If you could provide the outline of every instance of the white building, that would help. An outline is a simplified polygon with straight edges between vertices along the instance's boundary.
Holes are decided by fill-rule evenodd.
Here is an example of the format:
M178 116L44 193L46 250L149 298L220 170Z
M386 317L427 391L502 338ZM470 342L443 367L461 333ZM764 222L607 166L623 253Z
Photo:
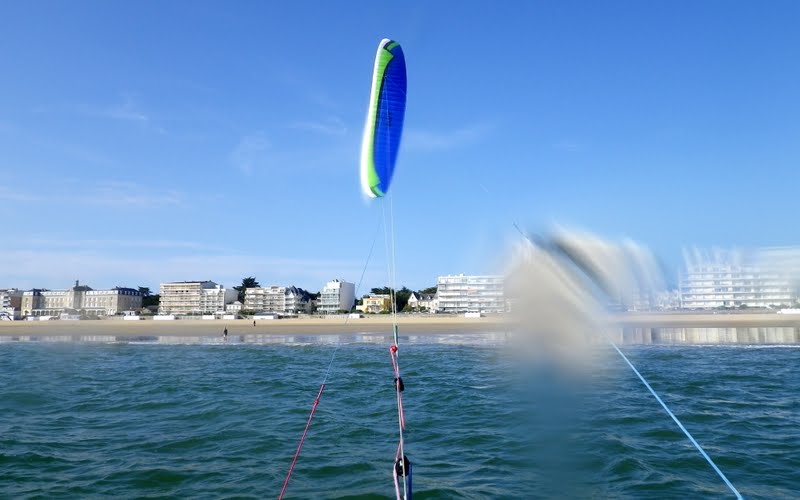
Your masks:
M413 291L410 297L409 296L408 306L413 309L418 311L423 310L429 312L436 312L438 308L438 297L434 294L421 294Z
M303 310L307 302L307 297L303 294L301 290L293 286L271 286L269 287L263 287L249 288L245 290L245 298L244 309L247 310L261 312L276 312L286 314L294 314Z
M797 298L797 274L795 269L785 266L773 249L759 249L753 251L691 248L683 250L685 265L679 277L680 304L683 309L700 309L748 307L766 307L795 304Z
M0 289L0 315L8 319L19 319L20 315L23 292L17 289Z
M159 314L189 315L210 314L225 311L225 305L233 302L237 299L238 291L234 289L228 289L212 281L188 281L180 282L161 283L160 288Z
M354 284L342 280L336 279L328 282L322 290L317 303L317 312L324 314L331 314L340 311L350 311L354 303L355 297L355 288Z
M57 290L35 289L23 292L21 302L22 316L59 316L63 313L82 314L90 316L102 316L113 315L128 310L140 309L142 305L142 294L136 289L121 287L105 290L95 290L76 281L74 286L66 290Z
M666 290L658 292L655 297L655 310L675 310L680 309L681 304L680 291L676 289L674 290Z
M309 297L307 293L300 289L293 286L287 288L285 299L285 313L295 314L299 312L304 312L309 301Z
M498 313L505 311L504 287L504 277L495 275L477 276L466 276L461 274L457 275L440 276L437 280L438 311L446 313L465 312Z

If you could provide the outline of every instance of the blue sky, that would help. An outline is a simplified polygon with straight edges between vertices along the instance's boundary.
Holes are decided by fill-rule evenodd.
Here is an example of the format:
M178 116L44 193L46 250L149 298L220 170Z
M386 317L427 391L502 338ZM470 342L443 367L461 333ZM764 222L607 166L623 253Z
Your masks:
M380 205L366 202L359 191L358 160L374 54L381 37L400 41L407 57L409 86L404 138L392 187L398 283L417 289L435 284L437 274L500 272L508 245L518 239L512 221L537 232L559 223L610 238L632 238L650 247L672 272L677 271L684 245L795 245L800 151L800 57L799 4L790 2L78 2L5 2L0 8L0 197L4 210L0 246L0 287L66 287L77 278L96 288L120 285L157 287L161 281L209 279L231 286L252 274L263 284L295 284L315 291L335 276L357 282L381 217ZM383 237L380 233L363 287L387 283Z

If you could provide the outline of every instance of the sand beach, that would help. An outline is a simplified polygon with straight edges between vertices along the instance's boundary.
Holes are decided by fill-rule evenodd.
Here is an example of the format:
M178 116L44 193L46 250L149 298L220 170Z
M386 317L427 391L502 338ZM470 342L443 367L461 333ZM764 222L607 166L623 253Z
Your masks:
M137 321L126 321L119 317L97 320L4 321L0 321L0 337L41 336L109 335L134 338L143 336L176 337L213 337L222 335L223 330L227 328L229 335L308 335L371 334L391 334L392 318L388 315L368 315L362 318L324 317L287 318L271 320L257 320L254 327L252 319L223 320L180 319L172 321L158 321L148 318ZM678 313L623 313L608 317L608 329L619 331L637 331L717 329L721 330L764 329L800 329L800 314L752 313L738 313L724 314L682 312ZM400 334L435 335L506 332L516 329L513 315L490 316L478 318L467 318L462 315L401 314L397 317Z
M230 335L263 335L267 334L282 335L327 335L353 333L392 333L392 320L390 315L369 315L362 318L351 318L335 317L289 318L270 320L257 320L255 327L252 320L220 320L182 319L171 321L156 321L150 318L137 321L125 321L120 318L96 320L0 321L0 337L69 335L108 335L137 337L142 336L220 336L226 327ZM398 315L398 327L402 334L429 334L433 335L490 332L502 331L508 327L508 320L501 316L474 318L451 315Z

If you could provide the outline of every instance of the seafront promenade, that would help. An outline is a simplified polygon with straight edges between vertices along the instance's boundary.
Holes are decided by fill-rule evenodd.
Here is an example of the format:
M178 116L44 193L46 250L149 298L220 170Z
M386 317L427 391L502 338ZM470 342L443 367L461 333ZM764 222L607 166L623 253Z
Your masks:
M0 340L23 337L31 338L54 337L114 336L121 339L143 337L219 337L226 328L230 336L251 335L300 335L391 334L391 315L369 315L362 318L329 317L299 318L256 321L255 327L252 320L194 320L156 321L149 318L137 321L125 321L120 318L101 320L0 321ZM682 313L624 313L608 316L606 326L612 337L624 343L796 343L800 342L800 315L769 313ZM460 315L398 315L398 324L401 335L458 335L474 333L498 333L524 331L525 326L516 322L513 315L490 316L479 318L467 318Z

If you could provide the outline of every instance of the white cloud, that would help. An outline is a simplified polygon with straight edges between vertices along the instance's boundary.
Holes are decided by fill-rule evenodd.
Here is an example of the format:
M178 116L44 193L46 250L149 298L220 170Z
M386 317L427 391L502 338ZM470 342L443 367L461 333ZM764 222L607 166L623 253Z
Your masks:
M557 143L553 144L553 148L558 150L572 152L579 151L583 149L583 145L570 141L563 140Z
M106 106L87 105L81 104L77 105L69 105L68 108L79 113L90 116L105 118L117 121L132 123L160 134L166 134L166 130L161 126L157 124L151 115L143 109L135 94L130 92L122 92L120 102ZM38 108L35 112L49 112L49 110L42 108Z
M109 107L103 110L101 114L110 118L121 120L125 120L137 122L144 124L149 123L149 117L143 112L134 107L131 102L127 101L121 105Z
M48 202L59 203L65 202L92 205L117 206L152 207L158 207L168 205L174 206L184 204L184 194L176 190L157 190L129 182L105 181L88 187L67 195L62 194L60 190L55 194L47 194L47 186L41 186L40 190L35 193L0 187L0 200L24 203L44 203Z
M208 251L223 252L231 251L220 246L181 240L142 240L138 239L132 240L108 239L60 239L35 237L17 242L17 247L36 247L37 249L46 248L54 249L71 248L81 249L90 248L96 249L103 248L123 249L127 248L144 249L188 249L200 251Z
M166 190L160 191L144 187L137 184L128 182L107 181L97 186L82 199L85 203L112 206L131 206L146 207L150 206L179 205L183 203L183 195L177 190Z
M131 121L137 122L145 124L150 121L148 115L143 112L136 103L133 94L125 91L122 95L122 102L99 110L97 114L113 119Z
M74 240L39 238L33 238L27 242L38 247L107 248L139 248L162 249L179 249L219 251L223 251L222 247L210 245L193 241L171 240L94 240L90 239Z
M404 133L403 142L403 148L413 151L443 151L455 149L468 146L481 141L484 137L494 129L494 126L484 123L478 123L447 131L435 131L415 129L409 129Z
M324 120L318 121L302 121L296 122L290 125L290 128L308 131L318 133L325 135L338 136L342 136L347 134L348 130L344 122L339 117L331 116Z
M88 163L104 167L118 168L118 162L100 151L74 144L56 142L52 142L45 145L54 149L59 150L65 155L69 156L82 163Z
M256 169L261 168L266 164L266 152L271 146L264 133L260 131L243 136L233 150L230 155L229 159L232 165L246 175L252 174Z
M38 202L44 199L39 195L23 192L15 189L11 189L0 185L0 200L4 201L19 202Z
M326 89L319 85L318 81L309 79L291 70L278 71L275 76L290 90L316 106L325 109L337 109L341 108L341 102L330 95Z

